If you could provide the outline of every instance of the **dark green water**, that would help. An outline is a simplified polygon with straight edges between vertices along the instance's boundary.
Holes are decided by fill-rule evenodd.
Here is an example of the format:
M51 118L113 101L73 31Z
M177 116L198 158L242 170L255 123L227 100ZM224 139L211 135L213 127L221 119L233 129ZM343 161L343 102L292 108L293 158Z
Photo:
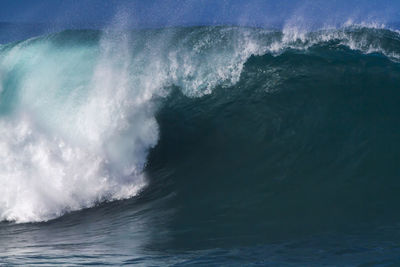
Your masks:
M70 31L0 47L2 134L0 152L10 160L2 159L0 177L0 218L6 221L0 224L0 263L10 264L179 265L362 266L395 266L400 263L399 208L400 160L400 36L396 31L359 27L299 34L244 28L199 27L193 28L154 30L126 33L103 33L88 31ZM141 189L126 192L133 184Z

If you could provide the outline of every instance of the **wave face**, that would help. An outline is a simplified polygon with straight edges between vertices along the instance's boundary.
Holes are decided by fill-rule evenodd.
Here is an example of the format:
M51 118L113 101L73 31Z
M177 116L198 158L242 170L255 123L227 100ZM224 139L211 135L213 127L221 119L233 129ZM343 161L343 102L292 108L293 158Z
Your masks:
M189 231L198 241L219 237L223 240L235 233L241 236L279 236L293 232L383 221L389 223L398 220L397 210L400 167L396 166L400 150L399 133L400 35L395 31L377 27L351 26L308 33L290 29L275 31L254 28L216 27L177 28L128 32L68 31L0 46L0 220L23 222L48 221L69 212L95 206L100 203L135 197L142 203L168 198L165 203L171 210L179 207L170 225L177 239Z

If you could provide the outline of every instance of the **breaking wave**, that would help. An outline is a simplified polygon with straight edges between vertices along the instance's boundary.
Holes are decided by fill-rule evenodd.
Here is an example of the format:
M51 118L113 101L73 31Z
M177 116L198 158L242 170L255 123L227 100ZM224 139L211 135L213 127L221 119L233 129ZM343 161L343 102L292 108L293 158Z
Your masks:
M241 100L252 94L256 103L265 95L283 91L289 84L310 77L325 67L339 72L347 64L352 66L350 75L364 73L374 66L378 70L392 68L397 78L400 52L400 34L394 31L381 27L349 26L339 29L329 29L311 32L302 31L294 27L287 27L282 31L237 27L201 27L130 31L111 31L71 30L0 46L0 220L23 222L34 222L50 220L71 211L91 207L101 202L130 198L139 194L148 185L149 152L153 151L154 160L162 160L161 156L155 155L160 137L177 135L184 140L179 130L160 124L161 119L174 109L175 97L186 103L194 101L199 109L210 110L195 101L214 95L216 90L225 92L214 97L236 99L236 105L244 104L233 96L242 91ZM243 174L269 161L261 161L246 166ZM252 110L255 121L261 111ZM375 57L381 59L380 68L376 67ZM243 91L239 88L254 88L254 92ZM240 135L240 125L232 131ZM214 120L217 112L207 118ZM195 112L190 108L181 112ZM319 68L311 67L313 61ZM247 136L245 141L255 137ZM192 120L197 117L188 115ZM354 65L355 61L362 65Z

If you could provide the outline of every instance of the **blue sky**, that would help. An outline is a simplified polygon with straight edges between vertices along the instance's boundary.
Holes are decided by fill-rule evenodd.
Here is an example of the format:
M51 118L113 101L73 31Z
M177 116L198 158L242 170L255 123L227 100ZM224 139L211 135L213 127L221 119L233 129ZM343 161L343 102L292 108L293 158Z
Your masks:
M131 27L145 26L154 27L170 25L217 24L266 25L281 23L291 20L312 24L318 24L322 23L329 24L342 23L350 19L356 22L372 22L386 23L400 20L400 1L396 0L281 0L173 0L102 0L0 0L0 21L7 22L13 22L44 23L62 26L63 28L96 26L101 27L108 24L117 16L123 17L124 23Z

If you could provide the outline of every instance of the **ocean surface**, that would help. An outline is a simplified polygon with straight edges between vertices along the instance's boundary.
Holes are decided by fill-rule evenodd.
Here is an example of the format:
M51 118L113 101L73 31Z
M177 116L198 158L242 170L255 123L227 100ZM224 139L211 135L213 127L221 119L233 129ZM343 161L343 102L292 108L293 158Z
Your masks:
M6 26L0 27L0 186L0 265L97 265L190 266L194 265L215 266L398 266L400 260L400 32L382 25L350 25L307 31L292 26L276 30L246 27L210 26L133 30L69 30L48 34L12 40Z

